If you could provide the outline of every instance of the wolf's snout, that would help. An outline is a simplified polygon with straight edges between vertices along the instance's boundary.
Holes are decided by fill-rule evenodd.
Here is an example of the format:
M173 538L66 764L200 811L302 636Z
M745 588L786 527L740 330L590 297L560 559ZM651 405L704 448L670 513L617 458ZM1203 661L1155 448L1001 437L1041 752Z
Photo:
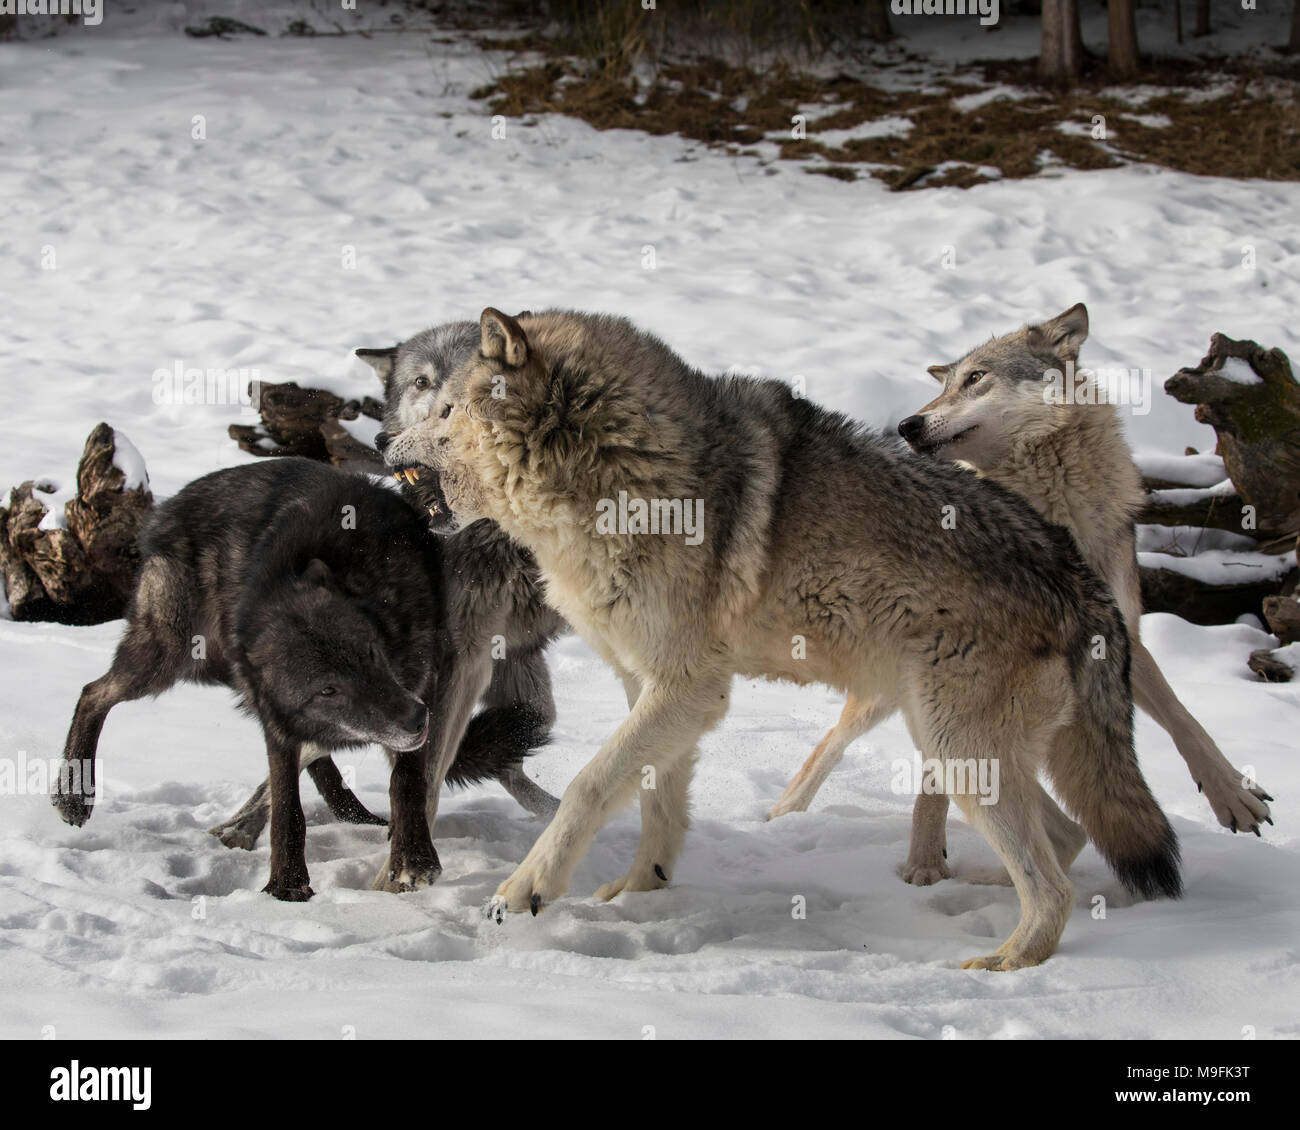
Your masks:
M923 415L916 414L902 419L898 425L898 433L907 443L912 443L919 439L925 427L925 419Z
M423 704L419 704L415 710L409 715L404 724L405 728L413 734L423 734L429 722L429 712Z
M374 441L376 450L382 455L391 442L393 437L385 431L381 431L376 434Z

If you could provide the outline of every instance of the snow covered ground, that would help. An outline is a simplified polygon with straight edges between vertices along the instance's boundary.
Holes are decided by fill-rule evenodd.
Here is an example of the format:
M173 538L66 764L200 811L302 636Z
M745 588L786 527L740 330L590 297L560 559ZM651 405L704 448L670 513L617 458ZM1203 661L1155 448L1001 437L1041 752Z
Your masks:
M6 304L0 346L5 415L0 485L42 476L67 487L87 432L103 418L133 440L161 497L206 471L246 459L225 436L241 407L155 404L153 373L174 367L258 368L261 376L372 394L374 376L349 353L479 309L573 305L629 314L704 367L804 377L810 397L885 427L934 395L925 365L953 359L981 338L1086 300L1094 326L1086 363L1151 370L1152 410L1128 422L1136 450L1152 459L1213 447L1213 434L1159 390L1164 377L1200 358L1214 329L1300 354L1300 193L1295 185L1205 180L1144 167L895 195L873 180L848 185L784 164L732 159L674 138L595 130L571 120L506 121L503 139L469 92L502 64L455 37L193 40L113 19L42 43L0 44L0 291ZM0 1036L320 1036L614 1036L813 1036L1108 1037L1300 1036L1298 689L1255 683L1244 661L1270 638L1248 625L1204 629L1154 614L1143 630L1171 681L1236 764L1250 766L1279 800L1262 841L1219 829L1163 731L1139 719L1141 762L1183 841L1188 895L1182 902L1131 905L1091 848L1074 868L1079 903L1057 956L1042 967L1000 977L956 968L1011 932L1018 910L1012 890L960 881L994 861L990 848L954 816L949 847L959 878L922 890L900 882L912 798L890 790L894 762L913 752L897 719L854 747L809 812L766 824L763 815L840 708L829 691L742 683L725 724L707 739L694 793L695 823L670 890L597 904L590 892L627 868L639 827L630 811L601 833L564 899L540 916L490 924L479 910L542 828L495 787L452 795L435 835L446 871L435 889L398 897L366 889L385 852L382 829L333 826L305 782L314 901L290 906L261 895L269 852L230 852L203 830L235 808L266 772L256 729L219 690L188 687L113 712L101 742L106 797L85 829L63 826L42 795L0 797ZM80 686L106 669L121 624L82 628L0 622L0 759L57 757ZM559 726L532 773L557 793L623 715L622 691L586 648L568 639L553 651ZM353 760L363 801L386 811L385 764L378 750Z

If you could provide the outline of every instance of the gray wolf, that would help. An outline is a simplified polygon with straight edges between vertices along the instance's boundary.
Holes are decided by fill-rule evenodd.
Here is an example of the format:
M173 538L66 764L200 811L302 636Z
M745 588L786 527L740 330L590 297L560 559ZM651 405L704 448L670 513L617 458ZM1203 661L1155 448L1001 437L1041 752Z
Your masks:
M550 818L559 803L526 775L521 764L530 751L547 743L556 713L544 651L566 625L542 600L540 578L530 555L489 522L442 540L442 578L448 609L447 629L456 655L441 692L428 771L426 813L433 830L442 787L495 778L529 812ZM385 414L377 444L381 449L391 435L422 420L430 413L441 380L478 350L480 330L473 322L451 322L431 328L391 347L357 349L355 354L372 367L383 385ZM380 824L348 790L326 751L313 747L304 752L304 763L337 819ZM209 830L230 847L252 848L267 822L269 787L265 781L233 817ZM429 480L410 481L398 476L403 493L422 516L433 503Z
M67 737L64 759L93 768L74 788L62 775L52 800L65 822L80 826L92 815L96 747L105 718L114 704L160 693L179 681L226 684L236 692L242 709L260 719L270 766L271 876L264 889L278 899L300 902L313 896L304 855L305 825L298 788L301 753L306 746L329 750L380 743L392 761L390 858L378 885L396 891L433 883L441 869L424 813L430 710L450 662L439 542L394 490L304 459L283 459L213 472L193 482L158 508L141 534L142 566L127 611L127 626L108 673L83 688Z
M1043 764L1117 875L1135 892L1178 896L1181 886L1176 836L1143 780L1133 751L1128 639L1119 608L1062 529L1047 524L1023 499L946 461L934 460L798 397L778 381L708 377L623 318L555 310L512 318L490 307L480 315L480 351L443 382L430 415L394 438L385 451L389 465L436 481L438 526L449 531L487 517L534 553L552 604L624 679L632 706L628 717L565 791L557 814L494 899L493 912L538 910L565 892L578 859L616 806L640 794L643 835L628 875L597 890L599 897L666 886L683 841L696 741L725 715L735 675L827 684L904 713L917 747L936 761L999 762L1001 788L993 805L966 791L954 798L1005 863L1021 900L1020 924L996 952L966 961L966 967L1004 971L1040 963L1054 953L1073 904L1072 888L1060 858L1074 846L1056 844L1037 770ZM680 533L597 530L602 509L622 491L635 499L703 500L703 539L691 546Z
M1053 403L1043 392L1049 379L1074 367L1090 327L1086 307L1079 303L1054 318L990 340L951 364L933 365L927 371L944 386L941 395L899 423L899 433L917 452L963 463L1029 501L1048 521L1068 529L1088 566L1108 585L1124 616L1132 658L1132 685L1135 702L1169 733L1197 785L1225 828L1258 832L1260 822L1271 822L1267 793L1230 764L1207 733L1180 702L1140 638L1141 600L1133 524L1146 495L1125 440L1117 407L1083 370L1075 370L1080 383L1073 403ZM872 705L851 697L838 724L828 733L793 780L771 815L806 810L817 790L852 741L881 716ZM903 873L906 880L923 886L948 876L944 831L948 802L943 794L920 794L915 805L912 846Z

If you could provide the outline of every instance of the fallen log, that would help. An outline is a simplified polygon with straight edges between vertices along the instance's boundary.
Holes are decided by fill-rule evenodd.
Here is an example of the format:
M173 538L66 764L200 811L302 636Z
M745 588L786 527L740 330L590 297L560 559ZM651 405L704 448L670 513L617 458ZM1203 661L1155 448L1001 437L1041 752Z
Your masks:
M1208 625L1233 623L1244 614L1262 616L1265 600L1278 592L1279 584L1277 580L1231 584L1210 584L1173 569L1142 567L1140 571L1142 603L1144 612L1170 612L1194 623Z
M261 418L260 425L229 425L228 432L242 450L258 456L300 456L350 468L367 466L382 469L382 461L372 448L351 436L339 421L354 420L363 415L375 420L382 420L383 405L373 398L346 400L325 390L299 387L295 382L263 383L259 386L257 403Z

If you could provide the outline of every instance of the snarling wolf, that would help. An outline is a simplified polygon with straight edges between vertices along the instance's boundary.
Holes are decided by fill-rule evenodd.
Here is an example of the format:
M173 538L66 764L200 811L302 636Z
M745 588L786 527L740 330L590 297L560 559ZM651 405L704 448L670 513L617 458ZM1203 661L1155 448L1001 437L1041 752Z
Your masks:
M441 691L427 781L427 817L432 831L442 787L496 778L522 806L538 816L552 817L559 803L524 774L523 759L534 749L547 743L556 714L544 652L566 625L542 599L540 581L532 556L491 523L484 522L442 541L442 580L446 593L449 635L455 656ZM361 348L355 352L374 369L384 388L385 419L376 443L382 448L389 436L427 418L444 377L478 352L479 328L472 322L451 322L426 330L390 348ZM311 746L303 756L309 772L336 817L358 823L384 823L365 809L346 786L326 751ZM210 831L230 847L252 848L266 823L269 809L268 784L264 782L236 814ZM422 516L436 502L431 479L409 481L399 476L403 493Z
M941 395L899 423L899 433L918 452L970 464L982 475L1024 497L1049 521L1069 530L1087 564L1109 586L1125 618L1132 657L1132 688L1135 702L1168 732L1222 826L1259 833L1260 822L1271 822L1268 794L1229 763L1211 738L1178 699L1140 638L1141 597L1133 524L1146 494L1125 440L1112 391L1082 385L1093 382L1075 367L1089 328L1087 309L1080 303L1043 324L1029 326L979 345L955 363L930 366L929 373L944 385ZM881 716L871 703L851 696L837 725L828 733L793 780L771 815L805 810L847 746ZM915 804L912 845L903 873L906 880L923 886L950 876L945 853L946 796L920 794ZM1082 376L1072 402L1056 402L1044 393L1058 375L1073 369ZM1057 812L1052 814L1060 835L1083 840Z
M441 870L424 812L430 707L436 708L452 654L447 639L440 542L394 490L307 460L279 459L221 470L200 478L158 508L141 534L142 564L127 612L127 626L108 673L84 687L68 733L64 759L93 765L103 721L115 704L160 693L179 681L225 684L236 691L242 708L260 719L270 764L271 874L265 890L283 901L302 901L313 896L304 855L305 823L297 787L303 748L333 750L378 743L391 760L390 856L375 885L387 890L408 890L433 882ZM65 822L80 826L92 815L94 774L77 789L61 787L52 799Z
M954 798L1008 867L1021 901L1020 925L996 952L966 961L966 967L1003 970L1038 964L1054 952L1072 908L1072 888L1060 858L1073 847L1056 843L1037 769L1044 764L1089 835L1127 887L1147 895L1181 892L1176 836L1141 775L1133 750L1128 640L1119 607L1061 529L1048 524L1023 499L948 462L928 458L795 395L779 381L708 377L622 318L561 311L512 318L490 307L482 312L480 351L441 384L429 418L403 431L386 448L389 465L436 481L438 519L448 530L488 517L533 552L547 585L547 598L624 679L633 703L629 716L566 790L556 816L494 899L495 912L538 910L565 892L575 865L613 809L640 792L643 837L628 875L597 890L603 898L665 886L683 842L696 741L725 715L736 674L829 685L904 714L918 748L937 761L999 759L1000 795L992 805L970 792ZM598 529L601 507L622 490L631 498L703 499L703 538L697 546L676 535Z

